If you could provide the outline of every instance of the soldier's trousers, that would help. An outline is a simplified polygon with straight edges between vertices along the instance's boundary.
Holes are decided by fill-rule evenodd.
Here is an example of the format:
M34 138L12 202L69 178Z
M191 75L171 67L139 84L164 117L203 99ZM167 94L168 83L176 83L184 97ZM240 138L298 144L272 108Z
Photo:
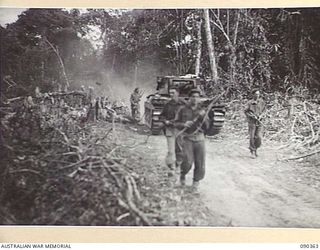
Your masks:
M140 120L140 110L139 105L131 105L131 110L132 118L136 120Z
M257 150L261 145L262 139L262 126L260 126L254 123L249 123L249 135L250 139L249 144L249 149L253 151Z
M166 163L168 166L172 165L176 163L175 146L175 136L173 135L171 136L166 136L167 142L167 148L168 150L166 158Z
M166 163L168 166L176 163L181 164L182 160L182 150L180 149L180 145L177 145L178 143L181 144L178 140L182 137L176 138L175 134L170 136L166 136L167 141L167 145L168 151L166 157Z
M205 175L205 142L204 140L198 141L192 141L187 138L184 139L183 152L183 161L181 165L181 175L184 176L191 170L193 163L194 165L193 181L199 181L203 179Z

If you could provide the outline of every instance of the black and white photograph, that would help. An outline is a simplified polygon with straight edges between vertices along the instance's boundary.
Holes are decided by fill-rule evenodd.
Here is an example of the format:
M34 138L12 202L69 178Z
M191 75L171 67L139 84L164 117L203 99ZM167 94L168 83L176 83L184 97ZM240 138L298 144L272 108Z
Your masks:
M125 226L239 228L320 228L320 28L320 8L152 8L24 8L0 7L0 77L0 226Z

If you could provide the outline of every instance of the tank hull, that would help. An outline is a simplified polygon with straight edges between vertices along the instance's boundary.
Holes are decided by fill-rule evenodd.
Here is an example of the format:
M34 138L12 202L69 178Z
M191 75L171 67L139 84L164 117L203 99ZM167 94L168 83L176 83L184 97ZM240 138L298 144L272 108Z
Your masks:
M164 107L164 106L168 100L162 101L162 103L156 105L149 100L148 100L144 103L145 113L145 124L149 127L152 134L154 135L158 135L162 133L163 126L163 121L160 116ZM156 101L158 100L154 100L152 101Z
M163 126L163 121L160 115L161 114L163 109L166 102L165 103L164 101L162 105L153 105L150 101L146 101L144 105L145 109L145 124L149 127L152 134L154 135L158 135L162 133ZM220 133L222 129L224 124L226 111L225 106L224 104L215 104L211 109L208 114L209 122L209 126L207 130L205 131L206 135L211 136L215 135ZM207 108L205 104L203 104L203 108Z

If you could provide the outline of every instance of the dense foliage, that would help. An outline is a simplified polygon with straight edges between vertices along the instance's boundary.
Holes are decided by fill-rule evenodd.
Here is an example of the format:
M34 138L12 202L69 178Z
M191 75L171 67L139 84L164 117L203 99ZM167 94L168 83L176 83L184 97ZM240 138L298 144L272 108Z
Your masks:
M195 72L197 37L197 24L203 17L203 10L185 9L112 10L106 9L90 9L84 12L77 10L49 9L29 9L20 15L16 22L1 28L3 65L2 70L5 81L3 93L5 97L11 97L15 95L31 93L37 85L42 89L51 90L69 81L72 87L79 86L80 79L82 84L102 81L101 73L113 73L126 78L128 83L153 83L155 76L161 74L183 74ZM320 78L319 72L320 58L318 25L320 17L319 8L299 9L213 9L209 11L214 50L220 84L231 86L236 91L247 91L253 86L258 86L270 91L278 89L284 91L294 86L305 86L314 91L318 89ZM202 51L200 73L210 78L209 60L204 28L202 24ZM93 36L95 31L95 42L91 43ZM8 93L13 89L15 93Z

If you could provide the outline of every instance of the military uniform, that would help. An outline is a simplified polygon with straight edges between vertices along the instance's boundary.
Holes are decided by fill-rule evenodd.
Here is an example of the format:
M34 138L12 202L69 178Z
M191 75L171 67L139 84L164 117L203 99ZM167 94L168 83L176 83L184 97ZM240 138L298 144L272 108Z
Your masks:
M181 151L178 146L177 143L176 139L176 135L178 131L174 126L173 122L176 116L176 114L179 109L183 104L181 101L170 100L164 107L164 108L160 116L165 122L164 133L166 137L168 150L166 158L166 163L171 169L173 168L175 164L180 165L182 160Z
M133 92L130 98L131 108L132 118L137 121L141 120L140 119L140 103L139 103L141 98L141 94L140 94L138 89L135 89L134 94Z
M97 98L95 102L95 119L98 120L99 120L100 116L99 113L100 115L100 105L99 98Z
M185 130L183 134L183 161L181 165L181 174L180 178L183 183L187 174L191 169L194 162L194 172L193 179L194 183L198 182L204 178L205 174L205 140L204 129L209 126L208 120L205 120L202 126L203 116L199 115L199 113L202 109L199 105L199 103L196 107L192 107L189 103L179 110L176 119L176 127L180 129L184 129L185 122L190 121L194 121L194 126ZM197 128L200 125L201 127Z
M245 113L247 117L248 122L249 138L250 136L249 146L250 152L256 156L257 156L257 149L261 146L262 138L262 127L261 122L259 119L262 113L264 112L265 108L265 103L262 99L258 98L260 99L249 101L245 110Z

